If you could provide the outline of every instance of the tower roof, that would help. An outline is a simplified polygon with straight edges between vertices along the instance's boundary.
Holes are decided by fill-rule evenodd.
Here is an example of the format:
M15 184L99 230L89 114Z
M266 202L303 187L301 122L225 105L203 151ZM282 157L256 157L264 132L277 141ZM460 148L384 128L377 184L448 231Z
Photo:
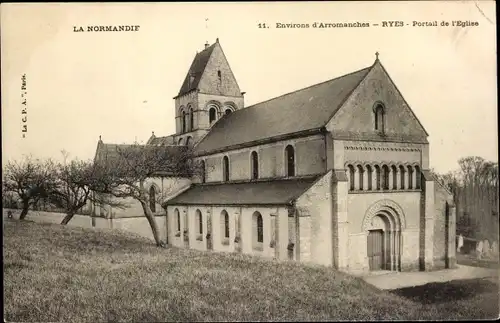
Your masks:
M177 96L180 96L197 89L202 76L206 66L217 43L217 42L205 48L205 49L198 53L196 55L185 78L183 83Z
M211 45L206 43L204 48L201 52L197 53L185 77L184 81L178 94L174 99L193 91L198 91L202 93L224 96L240 97L242 94L217 37L216 42Z

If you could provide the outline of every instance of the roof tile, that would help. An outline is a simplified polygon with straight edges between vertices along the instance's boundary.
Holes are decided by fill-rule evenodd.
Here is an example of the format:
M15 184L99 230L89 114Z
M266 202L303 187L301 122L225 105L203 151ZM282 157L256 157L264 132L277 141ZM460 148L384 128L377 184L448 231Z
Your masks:
M177 96L183 95L193 90L197 89L198 86L206 66L207 65L216 43L209 46L199 53L197 53L186 76L179 92ZM190 80L191 76L193 76L193 80Z
M189 189L165 203L167 205L176 205L174 204L191 205L284 205L299 197L304 192L314 183L318 176L304 178L275 180L260 182L230 183L208 184L200 184L194 185Z
M259 103L224 116L213 126L211 130L197 146L196 153L205 153L231 146L250 142L319 128L323 127L340 107L345 100L365 77L369 71L371 66L361 70L318 84Z

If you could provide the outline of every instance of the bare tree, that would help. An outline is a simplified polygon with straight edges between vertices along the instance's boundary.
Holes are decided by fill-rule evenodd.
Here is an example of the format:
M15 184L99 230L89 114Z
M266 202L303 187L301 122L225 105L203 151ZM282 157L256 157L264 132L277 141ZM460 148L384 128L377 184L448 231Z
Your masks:
M30 207L37 204L39 200L48 197L48 193L52 190L55 185L55 164L51 159L44 161L35 159L31 156L25 156L20 162L16 161L9 161L4 168L3 189L3 193L14 193L21 200L22 206L22 211L20 216L20 220L24 220L28 213Z
M113 200L104 194L93 194L92 190L97 186L103 175L100 173L100 169L94 165L93 161L84 161L76 159L68 161L69 154L63 150L63 162L56 165L56 184L48 194L48 202L53 205L66 211L66 215L60 224L66 225L81 208L88 204L89 201L99 205L105 204L120 208L124 208L125 204L119 201Z
M114 145L112 149L102 151L96 155L96 165L100 170L101 175L98 188L93 189L99 194L109 194L117 198L131 198L139 202L151 228L157 246L164 246L164 242L160 239L158 227L151 209L152 204L150 199L150 195L145 186L147 179L158 177L177 178L188 178L200 172L200 164L194 161L191 147L183 146L158 146L140 145L136 143L132 145Z
M493 238L498 235L498 202L499 198L498 189L498 163L492 162L476 156L463 157L458 161L459 169L443 175L438 174L434 175L441 181L445 182L447 186L453 194L454 200L457 210L457 229L471 235L478 237L488 236Z

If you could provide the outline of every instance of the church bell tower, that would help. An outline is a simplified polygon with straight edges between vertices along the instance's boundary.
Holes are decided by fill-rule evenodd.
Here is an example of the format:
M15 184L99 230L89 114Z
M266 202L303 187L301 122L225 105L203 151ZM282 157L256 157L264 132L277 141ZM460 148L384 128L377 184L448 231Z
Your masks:
M226 115L244 107L244 92L241 92L235 77L231 69L217 37L216 42L209 46L208 41L201 52L197 53L188 71L178 94L175 98L176 131L174 139L177 145L193 145L201 139L219 119Z

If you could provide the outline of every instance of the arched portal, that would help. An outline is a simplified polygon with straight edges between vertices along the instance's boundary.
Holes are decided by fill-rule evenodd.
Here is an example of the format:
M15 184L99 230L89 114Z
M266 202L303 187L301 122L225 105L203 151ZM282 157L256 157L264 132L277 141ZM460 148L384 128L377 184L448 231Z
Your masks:
M405 226L405 221L402 208L396 203L390 200L380 200L372 205L368 210L363 221L363 230L367 236L367 253L366 262L370 271L384 270L397 271L401 269L400 263L401 255L401 232Z

